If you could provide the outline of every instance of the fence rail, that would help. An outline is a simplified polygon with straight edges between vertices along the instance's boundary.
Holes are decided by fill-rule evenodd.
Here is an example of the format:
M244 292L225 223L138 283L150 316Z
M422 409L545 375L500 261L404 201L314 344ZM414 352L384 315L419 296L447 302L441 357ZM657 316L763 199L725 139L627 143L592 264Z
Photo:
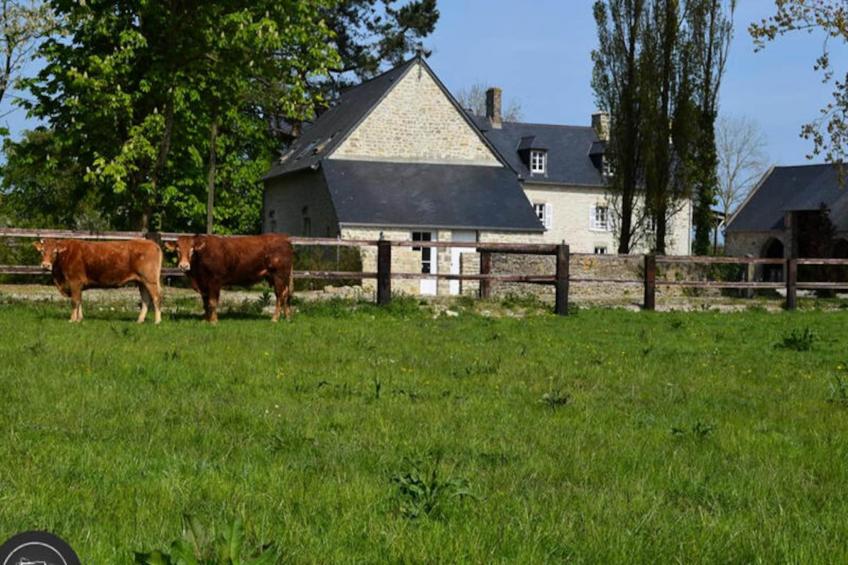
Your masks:
M570 284L615 284L642 285L644 292L643 308L647 310L655 310L657 287L676 287L705 289L786 290L786 308L793 309L797 306L797 290L848 290L848 282L830 281L798 282L798 267L802 265L848 266L848 259L668 256L662 255L626 256L634 261L643 261L643 277L638 279L570 276L570 258L598 261L620 260L623 256L613 255L571 254L567 244L525 244L490 242L363 240L348 240L329 238L291 237L294 246L377 247L377 272L311 270L294 272L295 279L342 280L377 279L377 303L388 304L391 300L391 280L417 280L479 281L480 297L490 297L493 282L553 285L555 290L555 313L562 315L568 314ZM448 249L458 248L471 249L480 254L479 274L393 272L391 268L392 249L398 247ZM0 228L0 238L22 239L45 238L94 240L123 240L145 238L161 241L175 241L178 237L193 235L173 232L148 233L127 231L82 231L28 228ZM691 280L666 280L657 278L658 265L748 265L745 281ZM496 274L492 272L492 254L517 254L555 256L555 271L552 275ZM763 282L750 280L752 271L758 265L782 266L786 282ZM48 275L37 265L0 265L0 275ZM163 276L174 277L184 275L179 269L167 267L162 270Z

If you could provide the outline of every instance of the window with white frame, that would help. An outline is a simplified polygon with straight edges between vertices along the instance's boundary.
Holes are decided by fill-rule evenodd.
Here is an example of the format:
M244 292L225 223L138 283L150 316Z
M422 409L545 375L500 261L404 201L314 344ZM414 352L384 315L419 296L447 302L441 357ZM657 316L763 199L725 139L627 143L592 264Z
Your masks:
M546 174L546 167L547 155L545 151L537 150L532 150L530 154L530 171L534 174Z
M645 221L645 228L648 233L655 233L657 228L656 218L652 216L648 216Z
M534 203L533 206L536 214L542 224L546 229L550 229L552 222L552 206L547 203Z
M610 231L610 212L607 206L598 205L591 208L590 215L590 229L598 231Z
M421 274L428 274L432 272L432 263L435 255L434 248L428 247L412 247L413 251L417 251L421 253ZM432 232L412 232L412 241L432 241Z
M601 255L605 255L609 252L607 246L600 246L596 245L594 248L594 254Z
M612 160L605 155L601 157L602 169L602 173L604 177L610 177L614 176L614 167L611 161Z

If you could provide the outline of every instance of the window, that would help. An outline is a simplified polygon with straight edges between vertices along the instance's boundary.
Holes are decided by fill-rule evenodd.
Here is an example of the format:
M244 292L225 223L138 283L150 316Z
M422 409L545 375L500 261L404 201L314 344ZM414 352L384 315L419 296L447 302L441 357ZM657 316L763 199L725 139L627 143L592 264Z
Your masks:
M536 214L540 221L546 229L550 229L552 222L552 205L545 203L534 203L533 206Z
M428 274L432 272L432 263L435 258L433 252L434 248L428 247L412 247L413 251L417 251L421 253L421 273ZM412 232L412 241L432 241L432 232Z
M277 231L277 224L275 216L275 210L271 209L273 210L269 210L268 216L269 220L269 224L270 230L268 231L275 232Z
M590 217L590 229L598 231L609 231L610 227L610 219L609 208L606 206L596 206L591 208Z
M530 154L530 169L531 173L535 173L544 174L546 171L546 151L534 150Z
M610 159L606 156L601 156L602 169L602 173L604 177L610 177L614 176L614 168Z
M605 255L608 253L607 248L606 246L595 246L594 249L594 254L601 255Z
M645 224L645 228L648 233L655 233L657 228L656 217L650 216L646 218Z

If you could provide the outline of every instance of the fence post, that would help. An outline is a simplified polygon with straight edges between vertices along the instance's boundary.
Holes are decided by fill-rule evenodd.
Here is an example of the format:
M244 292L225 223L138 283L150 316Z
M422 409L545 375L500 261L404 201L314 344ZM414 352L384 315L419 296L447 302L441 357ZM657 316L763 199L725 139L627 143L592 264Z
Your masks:
M382 232L377 245L377 305L388 305L391 300L391 245L389 241L384 239Z
M162 242L161 232L149 231L144 234L144 238L152 241L161 246Z
M643 309L651 311L655 310L656 286L656 256L652 254L645 255L644 270L644 302Z
M797 259L791 257L787 259L786 270L786 310L795 310L797 306Z
M492 266L492 254L488 251L480 251L480 275L487 275L491 274ZM480 298L483 299L487 299L491 297L492 280L481 280L479 288Z
M568 315L569 303L569 289L570 253L568 244L564 243L557 245L556 264L555 291L555 314L563 316Z

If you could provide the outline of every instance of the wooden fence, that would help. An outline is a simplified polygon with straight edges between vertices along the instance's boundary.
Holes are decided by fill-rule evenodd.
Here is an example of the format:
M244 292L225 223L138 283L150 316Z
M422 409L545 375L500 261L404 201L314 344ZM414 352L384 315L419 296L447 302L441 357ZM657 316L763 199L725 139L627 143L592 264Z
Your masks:
M654 310L656 306L656 291L659 286L710 289L786 290L785 305L790 310L797 308L797 290L848 290L848 282L798 282L798 265L817 265L848 266L848 259L717 257L644 255L643 277L636 279L572 277L569 271L571 257L590 257L596 260L609 260L621 257L613 255L571 254L568 244L527 244L435 241L347 240L332 238L291 237L294 246L377 247L377 272L337 271L295 271L294 276L299 279L337 280L354 279L376 279L377 303L381 305L389 304L392 296L391 280L396 279L414 279L480 281L480 298L490 298L493 282L542 284L555 286L554 313L567 316L569 308L569 283L602 283L641 284L644 290L643 309ZM392 251L394 247L464 248L473 249L480 254L480 274L436 274L393 272L391 266ZM153 233L114 231L92 232L40 229L0 228L0 238L60 238L94 240L120 240L147 238L158 242L171 241L184 234L167 232ZM739 264L748 266L746 281L657 280L658 264L716 265ZM492 274L492 254L546 255L555 257L555 273L548 275ZM755 265L778 265L783 268L785 282L760 282L752 280ZM0 275L46 275L39 266L11 265L0 265ZM164 268L164 276L183 276L182 272L175 268Z

